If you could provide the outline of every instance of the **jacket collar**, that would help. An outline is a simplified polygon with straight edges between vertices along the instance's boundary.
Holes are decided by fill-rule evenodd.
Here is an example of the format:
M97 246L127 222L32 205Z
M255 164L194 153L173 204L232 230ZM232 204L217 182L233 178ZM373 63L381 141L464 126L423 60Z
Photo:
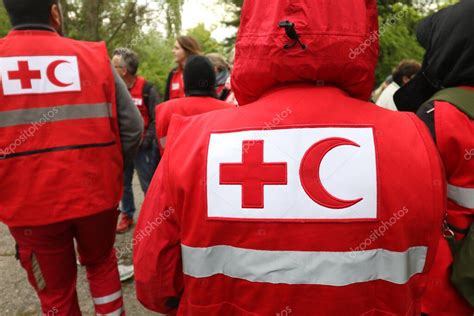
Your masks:
M44 24L36 24L30 23L32 24L23 24L17 25L11 29L13 30L11 31L21 31L32 30L47 31L56 33L56 30L52 27L50 25Z

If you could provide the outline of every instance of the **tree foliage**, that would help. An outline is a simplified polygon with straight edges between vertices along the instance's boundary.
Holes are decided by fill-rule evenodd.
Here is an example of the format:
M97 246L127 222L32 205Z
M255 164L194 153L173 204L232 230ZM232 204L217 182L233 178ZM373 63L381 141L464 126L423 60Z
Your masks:
M416 26L423 17L423 14L412 6L398 3L391 7L390 12L379 17L380 31L380 54L378 67L376 73L376 78L378 83L383 82L386 77L392 73L394 67L403 59L414 59L421 62L424 52L423 48L418 43L415 34Z
M204 23L199 23L197 26L187 31L187 35L195 37L201 45L204 54L213 53L223 53L223 46L219 43L211 36L212 34L210 30L206 29Z
M3 5L1 5L0 8L0 37L2 37L6 35L9 31L11 27L7 13Z

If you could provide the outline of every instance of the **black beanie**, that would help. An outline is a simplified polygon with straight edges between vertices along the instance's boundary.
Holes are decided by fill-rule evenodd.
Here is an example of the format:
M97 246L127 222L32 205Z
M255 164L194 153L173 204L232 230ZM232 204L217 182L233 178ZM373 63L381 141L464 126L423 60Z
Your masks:
M216 76L214 71L214 67L207 57L198 55L195 55L188 57L184 68L184 84L185 92L186 96L210 96L215 97L215 92Z
M14 26L22 24L49 24L50 11L53 4L58 3L58 0L3 0L4 5L10 18L11 24Z

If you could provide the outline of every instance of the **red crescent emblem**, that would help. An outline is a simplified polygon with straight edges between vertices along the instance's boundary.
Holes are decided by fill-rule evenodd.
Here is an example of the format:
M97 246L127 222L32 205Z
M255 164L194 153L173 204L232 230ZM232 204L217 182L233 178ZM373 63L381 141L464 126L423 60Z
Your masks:
M55 85L62 88L67 87L72 85L74 83L64 83L62 82L57 78L55 73L58 66L64 63L69 63L68 61L62 60L52 62L48 67L47 70L47 75L50 82Z
M345 145L359 147L361 146L349 140L342 138L329 138L321 141L313 145L304 155L300 168L300 177L303 188L311 199L320 205L332 209L344 209L352 206L363 200L363 198L355 200L343 200L333 196L324 187L320 178L320 170L322 161L327 154L333 149L337 147Z

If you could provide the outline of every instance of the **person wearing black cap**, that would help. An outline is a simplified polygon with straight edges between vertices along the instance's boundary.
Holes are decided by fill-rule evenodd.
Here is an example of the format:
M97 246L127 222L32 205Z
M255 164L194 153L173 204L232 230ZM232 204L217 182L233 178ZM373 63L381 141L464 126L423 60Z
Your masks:
M171 119L174 114L185 116L190 116L204 113L212 111L233 108L233 106L225 102L218 100L215 93L216 77L213 65L207 57L198 55L194 55L189 57L184 68L184 80L185 98L175 99L167 101L156 108L156 120L157 136L160 148L161 154L164 153L168 131Z
M81 264L85 266L96 313L100 315L125 315L114 244L124 165L132 161L139 147L143 131L143 121L123 82L113 69L104 43L81 42L62 37L63 23L61 8L58 0L2 0L14 29L0 41L0 127L1 131L0 144L0 221L7 225L17 245L18 258L39 298L43 315L72 316L81 315L76 289L77 269L75 243Z
M444 9L423 20L417 28L416 34L421 45L426 49L422 69L410 83L400 89L394 97L399 109L403 111L418 112L418 116L425 122L429 129L441 155L448 183L447 191L448 195L446 220L445 225L447 239L441 239L423 304L423 311L430 315L474 315L474 308L469 306L460 293L474 305L473 293L474 285L472 277L474 262L471 255L470 262L464 262L466 269L458 270L464 253L464 248L455 255L452 284L449 282L454 256L451 251L447 240L465 241L474 220L474 48L474 1L462 1L457 4ZM457 292L453 285L457 286Z

